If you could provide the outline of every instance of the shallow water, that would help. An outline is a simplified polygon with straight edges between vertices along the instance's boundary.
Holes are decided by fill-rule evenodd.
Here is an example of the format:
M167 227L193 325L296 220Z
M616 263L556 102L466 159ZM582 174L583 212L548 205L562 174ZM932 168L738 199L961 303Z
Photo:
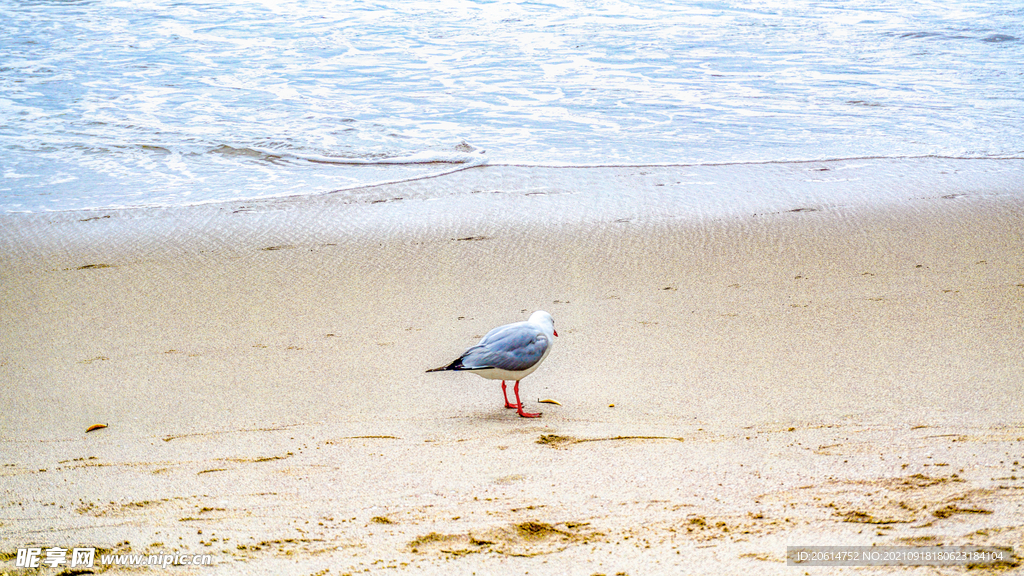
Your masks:
M911 1L761 2L636 3L610 0L595 2L336 2L326 6L306 1L204 4L171 2L0 2L0 210L10 212L140 205L174 205L331 191L437 173L483 162L568 165L751 162L882 156L1014 157L1024 155L1024 8L993 0L955 4Z

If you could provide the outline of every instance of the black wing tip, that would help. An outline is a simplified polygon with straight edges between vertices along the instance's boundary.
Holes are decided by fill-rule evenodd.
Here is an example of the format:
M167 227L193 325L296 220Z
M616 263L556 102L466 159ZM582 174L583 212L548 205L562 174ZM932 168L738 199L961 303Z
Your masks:
M462 360L461 358L449 364L449 365L426 370L426 373L445 371L456 371L479 370L494 368L494 366L466 366L462 364Z
M461 362L462 359L460 358L445 366L435 368L427 370L426 373L442 371L460 370L465 369Z

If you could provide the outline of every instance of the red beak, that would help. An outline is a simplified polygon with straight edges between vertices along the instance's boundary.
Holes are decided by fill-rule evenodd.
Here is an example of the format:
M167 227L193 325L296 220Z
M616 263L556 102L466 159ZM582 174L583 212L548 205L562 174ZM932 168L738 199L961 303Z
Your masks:
M553 333L557 338L558 334L556 330L553 330Z

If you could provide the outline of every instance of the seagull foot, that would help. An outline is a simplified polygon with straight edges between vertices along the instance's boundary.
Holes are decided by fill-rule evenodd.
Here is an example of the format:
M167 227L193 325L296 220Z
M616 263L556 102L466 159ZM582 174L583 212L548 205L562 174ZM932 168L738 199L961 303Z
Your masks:
M517 406L516 406L518 415L525 418L533 418L540 417L542 413L529 413L523 411L523 404L519 395L519 381L516 381L514 388L514 392L517 402ZM506 406L508 407L508 402L506 396ZM503 382L503 392L504 390L504 380Z
M513 404L509 402L507 395L506 388L506 384L504 379L501 384L503 392L505 403L505 409L518 409L521 407L517 404Z

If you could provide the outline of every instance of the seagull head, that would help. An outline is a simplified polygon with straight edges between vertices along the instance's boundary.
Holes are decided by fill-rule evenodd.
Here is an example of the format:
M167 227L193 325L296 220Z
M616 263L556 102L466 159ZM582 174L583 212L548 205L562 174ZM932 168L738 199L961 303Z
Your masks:
M554 336L558 336L557 332L554 327L554 321L551 315L545 311L535 311L530 317L528 321L533 324L543 327L546 332L550 332Z

